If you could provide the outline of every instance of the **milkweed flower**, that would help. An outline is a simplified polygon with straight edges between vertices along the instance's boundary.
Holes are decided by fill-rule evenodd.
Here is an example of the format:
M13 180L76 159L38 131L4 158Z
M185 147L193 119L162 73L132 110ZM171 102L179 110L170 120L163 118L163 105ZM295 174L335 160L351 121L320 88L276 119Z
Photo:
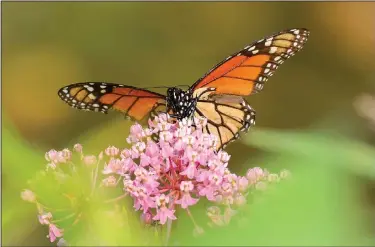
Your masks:
M137 123L131 126L129 135L125 140L131 145L123 150L114 146L109 146L97 155L85 154L81 144L74 145L72 153L69 149L47 151L45 155L47 167L42 176L52 175L59 185L75 178L80 181L89 182L90 186L84 185L73 190L80 192L75 195L70 191L60 194L70 202L71 209L55 209L60 217L62 211L67 210L71 212L53 221L53 209L40 203L39 198L44 202L49 200L39 196L36 190L25 189L21 194L23 200L36 204L39 212L38 218L40 223L49 227L48 237L52 243L57 240L59 246L66 242L63 238L64 230L69 224L62 223L68 220L71 228L82 218L84 207L78 204L87 205L96 194L103 195L109 195L115 190L121 189L122 193L116 198L106 199L104 203L117 202L126 197L131 197L134 211L139 211L141 222L150 225L164 225L178 219L180 213L184 211L188 214L194 225L194 235L204 234L204 229L196 223L190 209L202 201L209 201L210 205L206 212L211 226L226 226L236 214L238 209L247 203L249 195L266 190L269 185L290 177L290 171L284 170L279 174L271 174L266 170L259 167L250 168L243 177L230 171L229 166L231 155L222 150L217 150L217 137L203 132L207 124L207 120L203 118L184 119L180 121L172 121L167 114L161 114L148 121L148 126L144 127ZM73 157L78 154L81 164ZM101 193L96 192L101 189Z
M250 189L264 188L263 183L272 182L279 179L273 175L269 178L268 172L258 167L248 170L246 176L239 176L231 172L227 166L231 156L223 150L217 151L216 147L217 139L215 135L202 133L207 123L206 119L196 118L174 122L171 122L166 114L162 114L149 121L148 127L144 128L137 123L130 128L130 134L127 141L132 147L122 150L119 158L111 158L103 170L103 174L123 176L124 192L134 199L134 209L142 211L142 220L149 223L151 219L163 225L169 220L177 220L176 209L179 207L187 211L201 200L207 200L225 207L223 222L228 222L235 212L232 208L246 204L246 197Z

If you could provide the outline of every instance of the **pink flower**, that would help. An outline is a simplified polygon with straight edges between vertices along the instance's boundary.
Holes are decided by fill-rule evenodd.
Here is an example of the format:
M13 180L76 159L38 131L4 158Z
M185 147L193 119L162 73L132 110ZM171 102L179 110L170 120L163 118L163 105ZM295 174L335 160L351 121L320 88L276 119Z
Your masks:
M141 182L146 188L152 191L153 190L157 188L159 184L160 183L156 181L157 177L154 173L151 172L151 173L142 167L138 167L134 172L135 177L136 175L136 180Z
M125 149L121 151L120 156L122 159L129 158L131 157L131 150Z
M151 224L152 222L152 214L148 212L146 213L142 213L141 216L141 221L143 221L143 223L147 224Z
M45 159L50 162L56 165L60 163L66 163L68 157L70 160L71 154L69 154L70 151L66 149L66 150L61 151L57 151L53 149L51 150L45 154Z
M229 161L230 157L230 155L228 155L228 153L221 151L219 151L218 154L219 158L221 162L226 163Z
M113 157L118 155L119 153L119 149L113 146L109 146L105 151L105 154L108 156Z
M124 166L124 164L123 160L111 158L111 159L105 167L104 166L103 174L119 173L123 173L122 172Z
M196 204L198 201L198 199L192 198L190 194L190 193L194 188L194 186L192 182L190 181L182 181L180 185L180 189L182 193L182 195L181 199L180 199L175 202L176 204L180 204L183 209L185 209L189 206Z
M58 155L58 152L55 150L53 149L51 150L47 152L46 151L45 158L48 161L52 161L52 162L56 160Z
M79 153L82 153L83 149L82 145L80 144L75 144L73 148L74 150L75 151Z
M134 146L133 144L132 151L132 158L139 158L140 154L146 149L146 144L143 142L137 142Z
M152 162L151 158L147 155L143 153L140 156L140 166L144 167L149 166Z
M125 176L126 175L131 172L135 172L133 171L138 167L136 163L130 158L127 158L122 160L123 165L121 175Z
M132 125L130 129L130 134L128 138L127 139L128 143L131 143L139 141L145 136L142 126L140 124L136 123L137 124Z
M51 223L50 222L52 219L52 215L49 211L48 213L44 213L40 215L38 215L39 222L43 225L47 225Z
M143 209L143 212L146 213L149 209L150 208L155 208L155 201L149 196L148 192L149 192L146 188L142 187L138 189L138 195L136 200L135 201L134 208L135 206L136 210Z
M179 174L184 175L186 175L189 179L193 179L198 173L198 171L195 164L194 163L190 163L184 171Z
M50 224L49 227L49 235L48 235L50 239L50 242L54 242L56 239L56 238L64 236L63 235L63 230L56 227L56 225L52 224Z
M262 169L263 168L256 167L249 169L247 172L246 177L248 180L250 184L254 184L266 175Z
M160 140L166 142L170 142L172 140L173 136L173 134L168 131L162 131L164 132L160 132L159 137L160 135Z
M102 182L104 186L109 187L115 187L117 183L117 181L115 177L114 176L110 176L104 179L103 180Z
M214 193L216 189L214 186L210 185L205 185L207 186L202 185L198 187L199 191L199 196L205 196L208 200L213 201L215 201L215 198Z
M66 149L68 148L64 149L61 151L61 155L65 162L68 161L70 161L72 156L72 152L68 149Z
M248 189L249 183L249 181L244 177L239 177L237 183L238 183L238 187L239 191L244 192Z
M163 194L160 196L156 197L157 204L158 206L156 215L153 218L153 220L159 220L160 222L160 224L165 224L167 220L168 219L173 220L177 219L174 214L176 210L172 210L170 209L165 205L169 203L169 197L167 197Z

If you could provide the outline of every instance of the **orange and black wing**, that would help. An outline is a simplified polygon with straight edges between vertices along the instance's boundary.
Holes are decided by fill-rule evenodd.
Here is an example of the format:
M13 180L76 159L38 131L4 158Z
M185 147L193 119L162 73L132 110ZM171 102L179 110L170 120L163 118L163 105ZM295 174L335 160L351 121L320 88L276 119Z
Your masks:
M138 121L141 120L154 110L160 106L165 105L165 97L164 95L153 92L147 90L119 84L94 82L89 82L85 83L80 83L72 84L62 88L58 92L60 98L73 107L77 109L107 113L109 109L117 110L123 112L127 116Z
M255 124L255 112L251 107L241 96L229 95L211 95L207 98L202 99L197 102L195 114L196 117L203 117L207 118L207 126L202 130L206 133L215 135L218 139L217 145L217 149L224 148L229 143L233 141L239 137L239 131L247 131L251 126Z
M282 63L297 52L301 50L303 46L306 42L310 32L307 29L300 28L283 31L256 42L246 47L242 50L230 56L212 69L205 75L192 85L193 91L200 91L201 88L213 88L216 94L226 94L241 95L246 96L258 92L263 89L264 84L268 79Z

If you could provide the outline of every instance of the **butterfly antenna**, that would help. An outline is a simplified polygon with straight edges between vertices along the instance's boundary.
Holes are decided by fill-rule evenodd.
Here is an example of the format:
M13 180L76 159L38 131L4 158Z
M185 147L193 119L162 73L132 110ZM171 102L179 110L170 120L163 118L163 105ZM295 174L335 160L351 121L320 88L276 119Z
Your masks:
M176 85L176 87L185 87L189 88L191 86L189 85L181 84L183 85Z
M142 89L151 89L164 88L165 89L166 88L170 88L166 86L155 86L153 87L142 87Z
M161 88L165 89L166 88L171 88L168 86L154 86L152 87L144 87L141 89L154 89ZM188 87L188 88L191 86L187 85L176 85L172 87Z

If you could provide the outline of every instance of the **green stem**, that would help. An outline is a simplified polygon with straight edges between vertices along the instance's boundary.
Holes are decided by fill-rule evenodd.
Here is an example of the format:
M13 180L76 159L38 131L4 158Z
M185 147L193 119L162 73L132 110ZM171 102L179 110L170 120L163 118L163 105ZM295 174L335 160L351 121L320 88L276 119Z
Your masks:
M98 169L100 161L99 159L96 165L95 172L93 179L91 194L91 196L93 195L95 190L97 178L98 176Z
M170 238L172 225L172 221L173 220L169 219L167 221L167 226L166 237L164 246L168 246L168 245Z
M126 197L127 195L128 194L124 194L120 196L115 198L104 201L104 203L116 202L117 201Z
M71 218L75 216L76 214L77 213L73 213L63 218L56 220L52 221L53 223L57 223Z
M164 246L168 246L169 240L170 240L172 225L172 221L173 220L169 219L167 221L167 228L165 242ZM173 197L169 197L171 198L169 204L170 205L172 205L172 210L174 207L174 199Z

